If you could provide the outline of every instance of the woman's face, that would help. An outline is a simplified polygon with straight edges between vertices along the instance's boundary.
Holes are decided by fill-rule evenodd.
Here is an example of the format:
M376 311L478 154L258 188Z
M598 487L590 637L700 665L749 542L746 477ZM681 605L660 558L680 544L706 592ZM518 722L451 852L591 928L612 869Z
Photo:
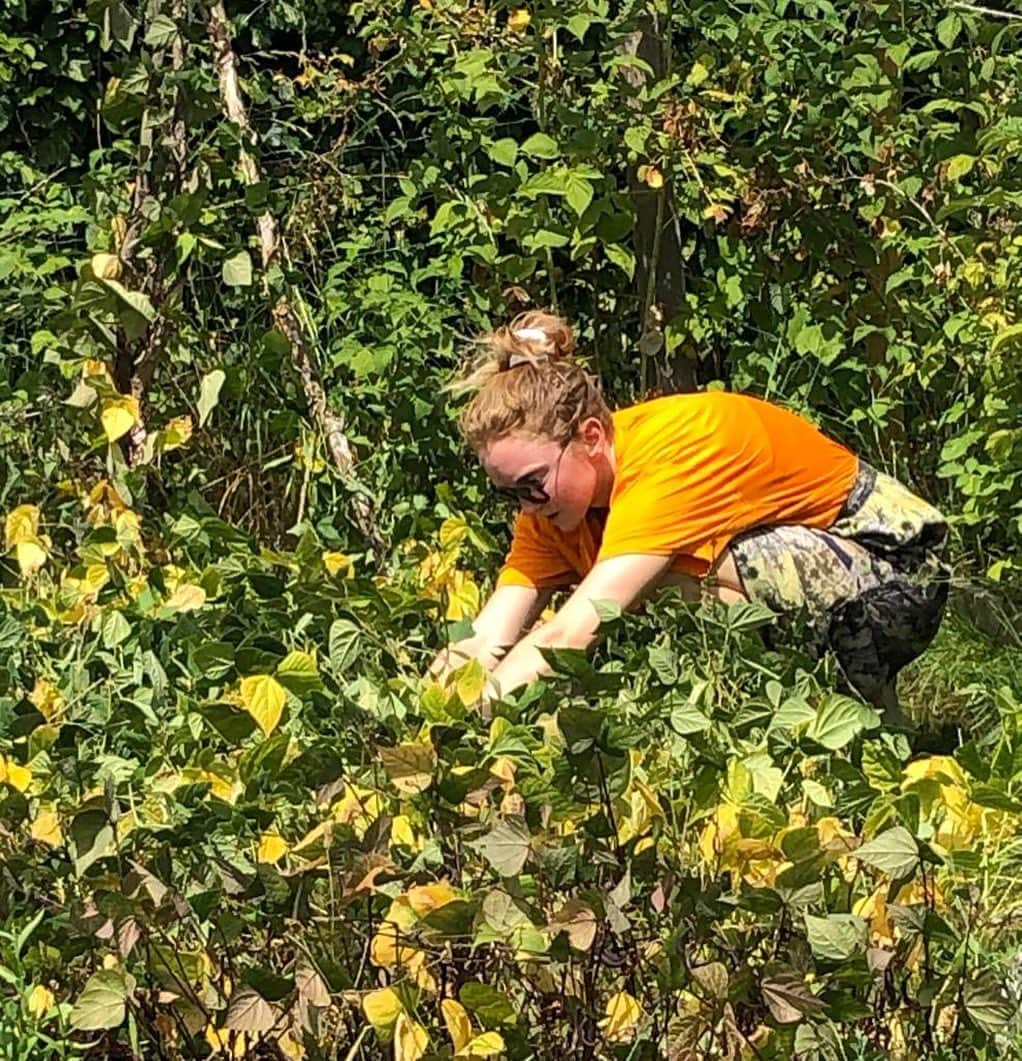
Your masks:
M595 437L588 437L584 429L576 439L564 446L558 442L529 435L510 435L488 444L479 456L486 473L497 488L506 494L512 494L524 512L543 515L562 531L571 531L581 524L589 508L598 502L600 479L598 459L605 435L601 426Z

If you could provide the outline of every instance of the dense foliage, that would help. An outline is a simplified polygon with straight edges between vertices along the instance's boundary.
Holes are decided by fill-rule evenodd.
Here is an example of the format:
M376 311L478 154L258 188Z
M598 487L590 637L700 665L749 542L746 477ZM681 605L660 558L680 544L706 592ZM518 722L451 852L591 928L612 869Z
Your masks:
M1015 584L1022 533L1019 322L1021 20L967 4L742 2L536 4L277 0L236 10L190 0L0 0L0 498L7 550L0 560L0 1057L293 1057L769 1057L1010 1056L1018 1044L1022 738L1017 638L996 652L944 642L946 665L913 675L916 700L969 706L969 739L951 755L920 757L796 649L768 650L758 631L770 618L753 605L722 611L662 601L645 617L606 616L607 640L594 661L558 653L556 679L479 718L480 672L469 666L447 692L418 680L432 650L472 615L500 554L505 517L459 445L443 387L468 336L526 305L554 306L573 318L615 401L693 384L742 387L791 404L946 508L954 525L957 582Z

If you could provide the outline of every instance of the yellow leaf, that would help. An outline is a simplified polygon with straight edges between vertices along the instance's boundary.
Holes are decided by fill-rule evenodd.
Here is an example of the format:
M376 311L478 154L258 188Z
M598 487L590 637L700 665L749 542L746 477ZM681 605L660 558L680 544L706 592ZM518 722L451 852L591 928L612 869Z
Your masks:
M168 452L185 445L191 437L193 432L193 424L190 416L186 415L174 418L163 428L163 450Z
M106 253L97 253L92 256L90 265L94 274L98 279L117 279L121 273L121 261L117 255Z
M380 748L380 757L386 772L395 788L403 795L413 795L424 791L431 785L433 772L436 766L436 755L433 747L430 743L406 742L394 747Z
M434 910L446 905L459 897L458 892L446 881L433 884L414 886L404 894L408 904L418 917L424 917Z
M472 1040L472 1026L466 1010L460 1003L452 999L444 999L441 1003L441 1010L447 1030L452 1042L455 1053L463 1049Z
M607 1004L605 1018L599 1023L606 1037L611 1042L627 1041L633 1037L635 1028L643 1015L642 1008L636 999L626 992L618 992L610 998Z
M407 815L398 815L392 820L390 836L390 844L406 847L415 852L422 850L422 840L417 836Z
M653 165L639 166L638 176L646 185L655 190L663 187L664 181L663 175L659 168Z
M60 692L54 685L44 678L37 678L28 699L48 722L53 722L63 714L65 704Z
M217 1029L211 1024L206 1027L205 1035L206 1039L218 1058L226 1058L232 1061L241 1061L248 1056L249 1037L247 1032L241 1031L235 1031L227 1028Z
M262 834L257 842L256 857L257 862L274 864L279 861L289 850L287 842L276 832L269 831Z
M705 218L711 218L718 223L721 223L727 219L730 213L729 209L726 205L719 202L712 202L704 208L702 215Z
M393 988L383 988L367 993L362 999L362 1007L367 1020L377 1031L390 1029L404 1011L401 999Z
M518 8L509 13L507 23L509 30L520 35L524 32L531 22L531 16L528 10L524 8Z
M40 807L30 827L30 834L33 839L53 847L59 847L64 842L59 818L53 807L44 805Z
M496 1057L505 1051L505 1044L501 1035L493 1030L481 1034L473 1039L463 1048L455 1052L455 1058L462 1059L484 1059Z
M19 541L15 547L16 556L22 575L27 576L35 575L47 560L47 551L41 539Z
M55 997L52 992L42 985L36 985L27 993L26 1004L29 1012L38 1019L42 1018L55 1004Z
M183 582L176 588L172 594L162 605L165 609L177 612L188 612L197 610L205 604L207 598L205 590L200 586Z
M447 552L458 549L468 532L468 527L463 517L451 517L444 520L439 531L439 540L442 549Z
M402 1012L398 1017L395 1026L394 1049L394 1061L416 1061L423 1056L429 1043L428 1036L425 1029L411 1018Z
M472 618L477 614L480 604L480 592L478 587L467 573L457 570L452 572L447 585L447 602L446 619L453 621L459 621L466 618Z
M116 441L141 422L139 404L138 400L131 396L122 396L104 401L100 419L105 433L111 443Z
M244 678L241 683L240 694L243 705L252 716L266 735L270 735L278 725L287 697L286 691L271 675L261 674Z
M479 700L485 689L489 673L477 659L473 659L459 669L455 687L459 698L465 706L471 706Z
M5 543L7 549L11 549L21 542L28 541L36 541L38 534L40 515L40 510L36 505L24 504L13 509L7 516L5 522Z
M334 576L341 572L346 578L353 574L354 570L354 564L351 558L343 552L327 551L322 553L322 560L325 568L330 576Z
M32 773L30 768L16 763L0 756L0 782L5 782L21 792L25 792L31 783Z

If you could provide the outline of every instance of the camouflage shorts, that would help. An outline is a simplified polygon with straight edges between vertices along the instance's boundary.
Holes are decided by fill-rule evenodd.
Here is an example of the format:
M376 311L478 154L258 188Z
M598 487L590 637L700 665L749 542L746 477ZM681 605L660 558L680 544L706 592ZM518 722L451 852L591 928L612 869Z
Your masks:
M729 544L747 597L764 602L787 618L805 618L813 655L832 650L848 684L866 699L882 707L891 706L894 680L899 670L924 650L939 629L947 599L947 571L941 559L947 527L942 514L893 479L861 461L858 477L835 523L827 531L801 526L780 526L744 532Z

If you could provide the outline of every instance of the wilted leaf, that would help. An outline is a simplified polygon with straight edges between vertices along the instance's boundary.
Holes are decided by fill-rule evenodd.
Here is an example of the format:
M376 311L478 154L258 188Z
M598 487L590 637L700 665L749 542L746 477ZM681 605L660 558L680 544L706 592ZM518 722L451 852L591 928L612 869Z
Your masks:
M269 1031L276 1023L277 1015L273 1007L254 989L244 986L233 994L229 1003L225 1020L225 1027L239 1031L258 1033Z
M562 931L566 933L572 947L580 951L586 951L593 945L598 925L597 915L589 905L577 899L570 899L551 919L546 931L556 934Z
M809 1015L821 1011L824 1006L823 1002L813 994L810 988L794 970L783 967L768 968L760 985L764 1000L775 1020L782 1024L794 1023Z
M432 782L433 773L436 767L436 754L432 744L421 742L407 742L396 746L380 748L379 753L384 769L395 788L404 795L413 795L426 790Z

